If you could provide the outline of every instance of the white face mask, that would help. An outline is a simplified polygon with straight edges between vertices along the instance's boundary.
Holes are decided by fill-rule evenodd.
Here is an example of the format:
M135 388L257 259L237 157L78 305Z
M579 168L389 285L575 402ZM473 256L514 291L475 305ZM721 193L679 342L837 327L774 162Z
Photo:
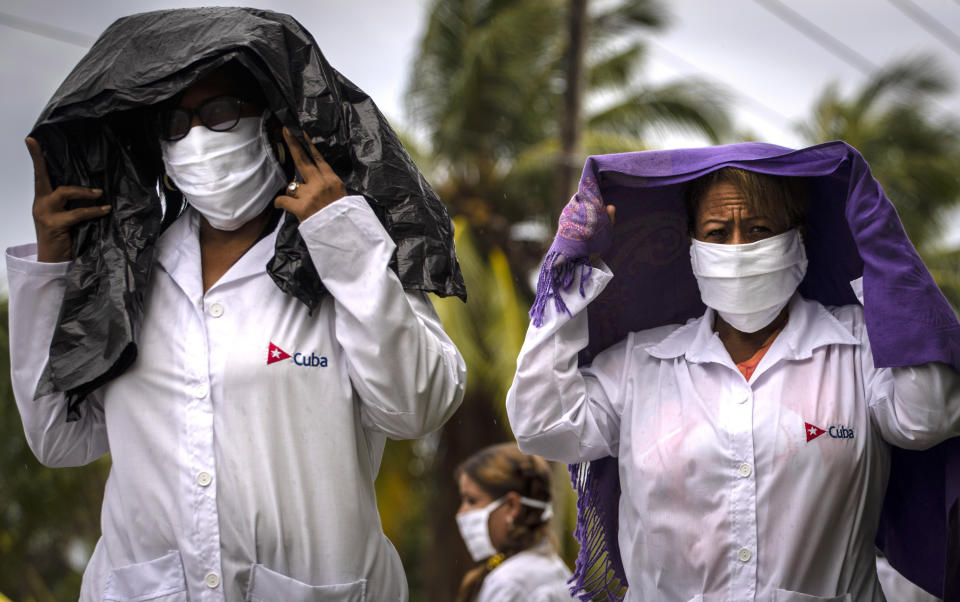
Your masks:
M490 540L488 523L490 514L505 502L505 498L501 498L484 507L459 514L456 517L458 528L472 558L476 563L496 554L496 550Z
M202 126L193 127L185 137L179 140L161 142L164 166L168 175L183 194L187 202L200 212L215 229L234 231L262 212L286 183L284 172L271 150L265 127L266 111L263 116L241 118L235 127L228 131L216 132Z
M459 530L471 556L476 563L497 554L491 541L489 533L489 515L504 503L507 498L503 497L482 508L458 514L456 518ZM552 517L552 506L547 502L521 497L520 501L524 505L543 509L541 519L544 523Z
M692 269L698 283L703 303L714 310L730 325L741 332L753 333L770 324L788 302L805 276L807 263L804 245L799 230L793 229L781 234L750 244L730 245L703 242L693 238L690 250Z

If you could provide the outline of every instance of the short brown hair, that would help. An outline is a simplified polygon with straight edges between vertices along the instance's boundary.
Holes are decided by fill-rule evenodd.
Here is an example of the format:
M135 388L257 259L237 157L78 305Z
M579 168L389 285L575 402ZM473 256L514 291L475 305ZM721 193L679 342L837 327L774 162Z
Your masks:
M691 234L695 231L695 222L700 203L711 186L718 183L728 183L735 187L744 197L748 205L755 213L783 219L783 225L788 228L801 226L805 223L808 205L807 183L805 178L795 177L775 176L732 167L725 167L700 177L690 182L685 190L684 197L688 219L688 227Z

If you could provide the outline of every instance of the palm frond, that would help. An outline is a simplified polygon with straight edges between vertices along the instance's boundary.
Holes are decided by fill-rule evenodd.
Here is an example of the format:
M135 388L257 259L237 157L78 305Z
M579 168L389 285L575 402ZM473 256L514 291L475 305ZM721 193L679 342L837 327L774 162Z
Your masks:
M645 54L645 47L639 43L634 43L623 49L594 59L588 69L585 88L592 91L622 87L623 83L631 80Z
M671 16L665 5L654 0L624 0L611 6L607 6L591 14L589 26L596 43L601 44L607 43L611 39L640 29L659 30L666 28L671 20Z
M626 132L640 136L652 127L662 131L676 131L704 135L713 143L719 143L730 132L730 122L725 110L730 95L714 83L703 80L688 79L656 88L637 92L590 116L587 122L589 129Z
M486 258L481 253L466 219L456 217L455 224L457 251L465 281L471 294L471 302L466 305L454 299L433 298L434 305L447 333L460 350L469 371L468 390L498 401L501 407L516 368L515 359L519 353L527 325L526 305L517 292L507 258L501 250L494 248Z
M921 251L933 244L942 234L944 213L960 203L960 121L943 115L933 118L928 108L937 96L952 89L953 81L932 58L920 56L898 60L877 71L861 89L845 99L833 83L819 97L810 122L801 127L801 131L812 143L841 138L858 149L869 163L872 172L897 210L908 236Z
M934 57L926 55L919 55L898 60L878 70L863 88L851 104L858 113L866 113L885 101L898 100L916 104L927 98L945 93L951 90L953 86L951 78Z

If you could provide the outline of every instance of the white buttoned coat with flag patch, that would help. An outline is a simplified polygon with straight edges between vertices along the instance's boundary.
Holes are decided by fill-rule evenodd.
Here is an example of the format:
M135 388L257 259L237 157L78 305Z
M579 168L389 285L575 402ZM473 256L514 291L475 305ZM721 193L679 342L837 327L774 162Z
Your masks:
M101 536L84 575L82 601L160 599L165 601L296 600L318 599L345 602L407 600L407 587L399 556L382 531L373 490L386 438L416 438L437 429L455 410L464 395L465 367L424 293L404 290L388 264L396 247L364 198L350 195L326 207L299 225L313 261L329 293L312 316L304 304L279 290L264 269L274 252L276 232L260 240L205 293L202 284L197 214L190 209L161 236L146 303L137 359L131 368L95 392L79 421L67 422L62 394L33 399L63 294L67 264L41 264L32 259L32 245L8 250L13 384L29 444L41 462L50 466L78 466L111 452L112 464L103 502Z
M588 342L587 308L614 276L602 265L583 280L583 298L576 284L563 296L571 316L546 303L543 326L530 327L519 358L516 376L507 400L508 415L521 450L570 464L616 456L622 490L619 502L619 547L629 584L626 600L676 602L880 602L884 600L875 566L875 538L889 472L891 445L921 450L960 433L960 376L942 363L892 369L875 367L860 305L828 307L795 294L789 305L789 321L746 381L713 329L713 309L683 325L669 325L633 333L597 355L589 366L578 367L578 354Z

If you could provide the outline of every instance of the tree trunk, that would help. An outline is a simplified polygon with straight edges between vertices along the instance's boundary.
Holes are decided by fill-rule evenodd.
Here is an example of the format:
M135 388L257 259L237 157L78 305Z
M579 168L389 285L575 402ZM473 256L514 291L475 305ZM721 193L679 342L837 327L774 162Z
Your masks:
M568 8L568 32L569 40L566 67L566 85L563 110L561 117L561 149L558 164L556 189L559 200L566 201L574 191L574 179L581 166L580 147L581 125L581 110L583 91L583 74L586 31L586 14L587 0L570 0Z
M513 439L497 415L496 402L484 393L470 395L469 391L460 408L444 427L430 474L430 489L425 507L428 514L426 521L428 535L422 567L424 599L429 602L449 602L455 598L462 577L474 565L461 538L455 520L455 515L460 503L458 487L454 479L454 471L463 460L484 447Z

